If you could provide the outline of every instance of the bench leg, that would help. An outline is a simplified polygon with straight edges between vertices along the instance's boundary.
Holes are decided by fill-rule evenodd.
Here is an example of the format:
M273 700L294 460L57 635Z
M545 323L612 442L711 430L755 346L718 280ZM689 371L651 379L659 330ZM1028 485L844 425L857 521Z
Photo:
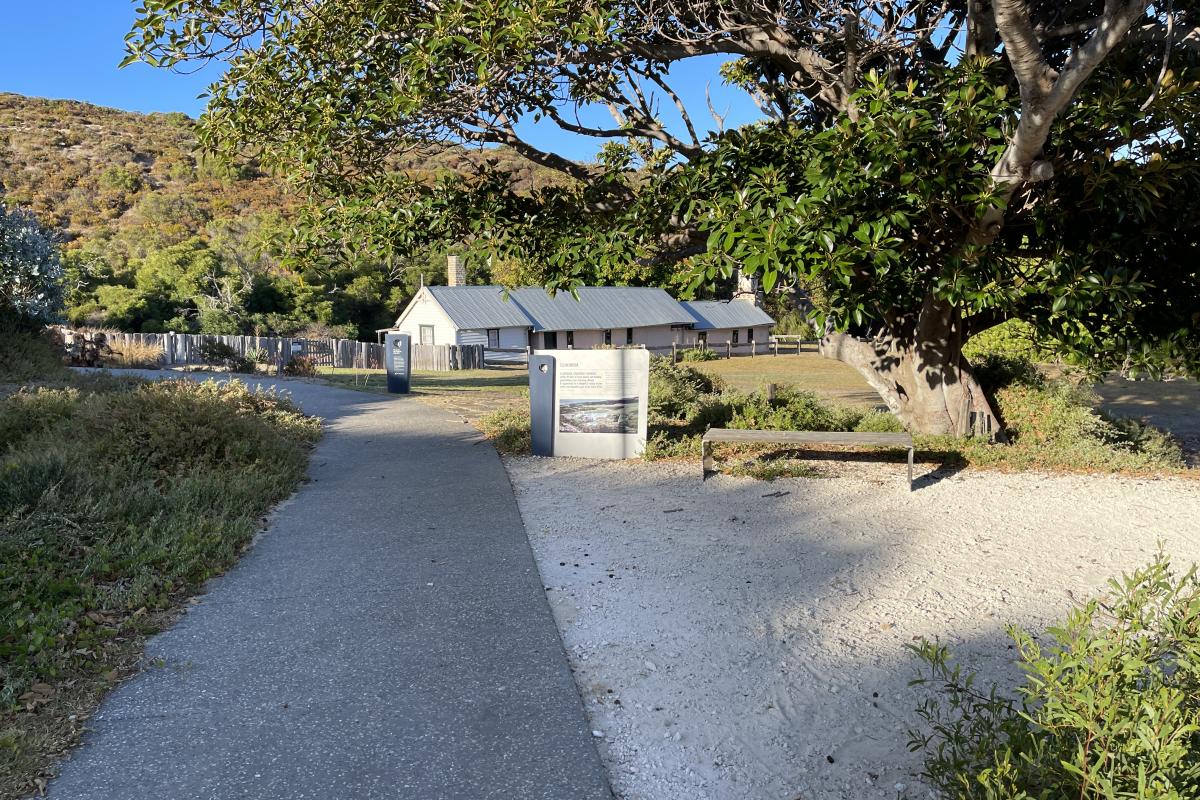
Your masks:
M712 442L704 440L703 439L701 444L702 456L702 478L707 476L709 472L713 471Z
M910 491L911 492L913 488L913 479L914 457L914 450L911 446L908 450L907 460L908 466L908 479Z

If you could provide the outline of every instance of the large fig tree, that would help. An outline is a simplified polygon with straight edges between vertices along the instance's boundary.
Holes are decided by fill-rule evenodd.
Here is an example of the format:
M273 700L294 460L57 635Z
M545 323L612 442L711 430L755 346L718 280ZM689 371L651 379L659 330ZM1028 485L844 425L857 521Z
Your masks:
M315 202L297 241L307 253L338 252L350 237L356 251L401 258L438 239L464 243L557 289L582 280L663 281L671 273L697 291L738 269L759 274L766 289L801 279L827 299L823 352L855 366L914 431L957 434L994 431L996 417L961 352L969 338L1008 319L1023 319L1096 368L1200 369L1200 169L1196 129L1200 95L1200 9L1194 0L741 0L146 0L128 43L130 58L176 68L204 59L226 59L201 127L206 144L229 153L252 152L312 189ZM484 168L477 178L429 184L398 168L437 143L504 146L564 179L523 193ZM697 56L727 55L723 77L752 95L765 113L762 123L709 137L669 82ZM581 164L536 146L520 133L535 119L606 142L597 164ZM597 123L596 108L611 111L612 124Z

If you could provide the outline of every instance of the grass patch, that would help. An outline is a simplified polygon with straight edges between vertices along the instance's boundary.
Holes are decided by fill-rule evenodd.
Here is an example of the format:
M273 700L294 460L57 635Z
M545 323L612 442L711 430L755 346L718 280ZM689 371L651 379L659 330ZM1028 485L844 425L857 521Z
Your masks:
M531 453L531 430L530 411L527 405L501 408L479 417L478 426L487 438L491 440L498 451L505 454L519 455Z
M880 404L879 396L852 367L811 351L803 351L798 354L764 355L693 363L696 368L721 380L728 388L745 393L761 391L769 384L810 391L824 398L855 406L874 407Z
M319 421L305 416L283 399L236 383L169 381L150 383L102 376L51 381L49 386L28 386L0 400L0 738L0 792L11 797L40 788L58 756L76 741L83 723L109 686L135 670L145 637L170 624L182 602L206 580L228 568L245 549L270 507L293 491L304 475L310 446L319 436Z

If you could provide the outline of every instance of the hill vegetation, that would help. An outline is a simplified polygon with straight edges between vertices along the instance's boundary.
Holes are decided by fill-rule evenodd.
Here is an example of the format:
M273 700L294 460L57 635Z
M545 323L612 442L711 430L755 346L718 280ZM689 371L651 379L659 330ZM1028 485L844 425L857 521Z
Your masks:
M305 199L253 162L234 164L198 152L193 120L182 114L138 114L71 101L50 100L0 93L0 203L32 211L43 225L57 230L63 244L67 315L73 323L148 332L166 330L213 333L333 334L372 339L374 330L391 322L425 276L426 282L438 283L444 278L444 251L430 252L386 266L360 257L350 242L338 253L317 259L287 259L284 239ZM395 164L397 171L427 182L488 167L507 174L516 191L532 191L557 179L506 150L476 152L442 146Z

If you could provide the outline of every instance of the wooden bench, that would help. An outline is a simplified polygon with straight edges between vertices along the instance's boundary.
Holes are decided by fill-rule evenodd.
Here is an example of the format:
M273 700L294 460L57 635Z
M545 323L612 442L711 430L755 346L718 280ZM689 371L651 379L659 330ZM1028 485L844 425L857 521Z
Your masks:
M826 432L792 431L770 431L710 428L702 438L702 475L706 477L713 469L712 443L717 442L744 443L773 443L791 445L829 444L834 445L877 446L907 449L908 477L910 491L912 490L914 449L911 433Z

